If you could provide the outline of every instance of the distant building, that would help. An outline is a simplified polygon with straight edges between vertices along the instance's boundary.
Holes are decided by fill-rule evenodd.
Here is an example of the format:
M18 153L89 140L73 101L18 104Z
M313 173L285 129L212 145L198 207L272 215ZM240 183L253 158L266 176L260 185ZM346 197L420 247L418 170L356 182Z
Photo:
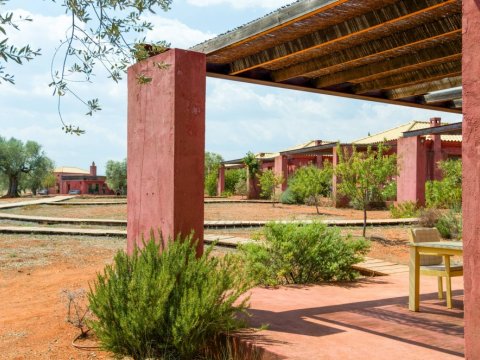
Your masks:
M106 176L97 176L97 167L93 161L89 171L74 167L59 167L54 170L54 174L56 178L56 185L48 190L50 194L67 194L72 190L79 190L81 194L87 194L110 195L115 193L107 187L106 180Z

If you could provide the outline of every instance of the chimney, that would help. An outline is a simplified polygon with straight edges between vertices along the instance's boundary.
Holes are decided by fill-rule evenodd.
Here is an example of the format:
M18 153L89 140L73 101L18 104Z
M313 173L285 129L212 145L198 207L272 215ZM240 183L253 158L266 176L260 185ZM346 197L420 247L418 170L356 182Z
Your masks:
M322 145L323 141L321 140L315 140L315 145L317 146Z
M434 118L430 118L430 127L436 127L441 125L441 118L439 117L432 117Z
M97 174L97 168L95 162L92 162L91 166L90 167L90 175L92 176L96 176Z

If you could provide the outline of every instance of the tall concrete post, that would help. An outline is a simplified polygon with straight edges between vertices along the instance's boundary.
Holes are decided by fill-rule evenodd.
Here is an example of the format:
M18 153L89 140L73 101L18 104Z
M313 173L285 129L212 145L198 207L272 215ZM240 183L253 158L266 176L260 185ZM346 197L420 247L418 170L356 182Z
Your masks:
M162 233L164 242L180 235L185 236L194 231L195 237L199 242L198 252L203 250L204 186L205 111L206 73L206 59L204 54L177 49L172 49L164 53L142 61L129 68L128 73L128 234L127 250L130 254L136 246L142 246L142 237L148 239L151 231ZM167 69L159 69L158 63L168 64ZM139 80L146 78L151 81L145 83Z
M280 155L274 158L274 171L276 176L281 176L283 177L283 181L281 185L280 184L280 189L281 191L285 191L287 187L288 173L288 161L287 156Z
M409 201L416 202L420 205L425 205L425 183L427 179L427 158L424 139L420 137L408 137L406 138L399 138L397 142L397 148L399 172L397 179L397 203L405 202Z
M480 224L480 164L479 160L480 148L480 21L480 0L463 0L463 27L462 44L463 48L462 65L463 99L463 137L462 150L463 172L463 228L464 264L464 304L466 359L475 360L480 358Z
M217 196L221 196L222 194L225 190L225 166L223 165L221 165L218 170L217 187Z

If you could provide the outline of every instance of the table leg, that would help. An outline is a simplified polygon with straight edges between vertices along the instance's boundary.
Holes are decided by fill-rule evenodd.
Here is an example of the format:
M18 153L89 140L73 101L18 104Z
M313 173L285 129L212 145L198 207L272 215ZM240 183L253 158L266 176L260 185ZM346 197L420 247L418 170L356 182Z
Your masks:
M444 258L446 277L446 290L447 304L447 308L451 309L452 307L452 292L451 288L450 259L450 255L445 255Z
M417 312L419 311L419 297L420 267L419 263L420 257L417 249L415 246L411 246L410 249L409 274L409 310Z

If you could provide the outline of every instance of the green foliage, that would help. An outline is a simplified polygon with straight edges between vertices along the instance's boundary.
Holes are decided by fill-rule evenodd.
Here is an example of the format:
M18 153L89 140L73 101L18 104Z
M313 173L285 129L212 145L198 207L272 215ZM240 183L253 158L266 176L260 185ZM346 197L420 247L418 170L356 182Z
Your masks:
M304 225L292 224L270 223L264 229L265 240L240 246L240 252L245 262L246 274L256 283L269 286L284 284L301 284L316 283L324 281L347 281L355 279L358 274L352 269L352 265L362 261L369 248L369 242L363 239L357 240L342 237L338 228L329 228L325 224L317 223Z
M443 208L447 208L457 210L461 209L462 201L462 164L461 160L448 160L437 163L442 172L443 179L439 181L435 180L426 182L426 203L428 207Z
M205 180L205 191L208 196L213 196L220 195L222 194L217 194L218 172L219 169L223 160L222 156L219 154L211 152L205 152L205 164L204 168Z
M127 160L125 159L122 161L115 161L111 160L107 161L106 166L106 182L109 188L117 193L124 195L127 193Z
M296 204L301 203L301 200L298 199L289 187L281 194L280 198L280 202L283 204Z
M392 201L396 200L397 196L397 184L396 180L391 180L386 184L382 190L381 189L382 198L387 201Z
M248 152L244 158L243 157L243 161L247 169L247 173L249 178L251 179L255 179L260 170L260 162L252 152Z
M232 194L236 192L236 184L242 180L246 180L246 170L242 168L243 169L229 169L225 171L225 191L232 193Z
M121 80L128 66L134 62L135 57L141 57L143 53L134 44L143 43L143 39L134 39L132 35L145 33L153 28L152 24L144 20L146 15L153 13L158 9L168 10L173 0L95 0L66 0L61 2L61 6L72 21L65 30L65 37L56 49L51 64L52 79L49 86L53 88L53 94L58 97L59 116L65 132L79 135L85 132L77 126L65 124L61 114L61 100L64 96L71 95L75 99L80 101L86 108L86 116L92 116L94 112L101 110L98 99L84 99L76 92L76 85L83 83L90 83L95 77L94 71L98 65L107 76L117 83ZM30 17L17 20L14 13L8 12L0 15L0 31L6 38L0 41L0 80L14 83L13 75L4 74L5 67L2 63L12 60L20 64L24 61L28 61L41 54L39 49L34 51L28 44L19 47L15 44L10 44L7 32L20 29L15 22L24 21L31 21ZM151 45L156 52L160 48L168 47L167 43L162 42ZM0 0L0 5L6 4L7 0ZM59 64L58 68L54 67Z
M238 182L236 183L235 187L235 191L234 193L243 197L247 196L247 179L245 178L240 178Z
M299 168L289 182L289 188L295 198L304 202L309 198L313 198L318 214L319 212L319 201L320 197L329 196L331 189L332 183L333 167L329 162L325 162L323 168L320 169L312 165Z
M229 191L224 191L223 193L222 191L221 197L227 197L225 198L233 196L233 193Z
M382 196L382 190L391 180L397 174L396 155L384 155L389 149L381 142L374 151L370 145L365 152L359 152L354 145L351 150L337 146L337 152L339 161L335 169L335 172L339 180L337 184L337 189L338 193L347 197L353 202L359 204L364 212L364 217L363 236L365 236L366 229L367 209L373 198L377 196Z
M218 178L216 173L212 172L207 175L205 179L205 190L208 196L216 196L217 194L217 186Z
M0 173L8 180L8 187L7 196L11 197L15 197L19 196L19 189L27 186L37 189L40 185L43 177L53 170L53 162L47 157L40 144L33 141L28 141L24 143L20 140L12 138L9 141L0 136Z
M238 313L246 311L246 300L239 301L239 297L247 290L246 282L238 275L236 260L228 255L223 258L218 258L211 255L212 246L200 257L196 257L196 248L190 237L169 243L167 248L156 244L153 235L142 251L137 249L130 257L121 251L116 254L113 265L107 265L102 274L99 274L88 295L91 310L96 317L90 324L101 342L102 347L118 356L130 356L136 359L158 358L163 359L194 359L208 351L220 336L243 327L245 323L237 317Z
M283 177L280 175L275 175L274 170L266 170L256 176L259 180L261 191L261 196L266 199L271 199L273 205L275 201L276 190L277 186L283 183Z
M48 189L49 188L55 186L56 182L56 177L53 172L50 172L42 179L41 186Z
M441 215L438 219L435 225L442 237L446 239L462 239L462 218L461 214L454 211L450 211Z
M395 205L390 206L390 211L392 218L415 218L419 216L420 214L420 210L418 207L417 203L412 201L405 201L407 202L398 203L395 207Z

